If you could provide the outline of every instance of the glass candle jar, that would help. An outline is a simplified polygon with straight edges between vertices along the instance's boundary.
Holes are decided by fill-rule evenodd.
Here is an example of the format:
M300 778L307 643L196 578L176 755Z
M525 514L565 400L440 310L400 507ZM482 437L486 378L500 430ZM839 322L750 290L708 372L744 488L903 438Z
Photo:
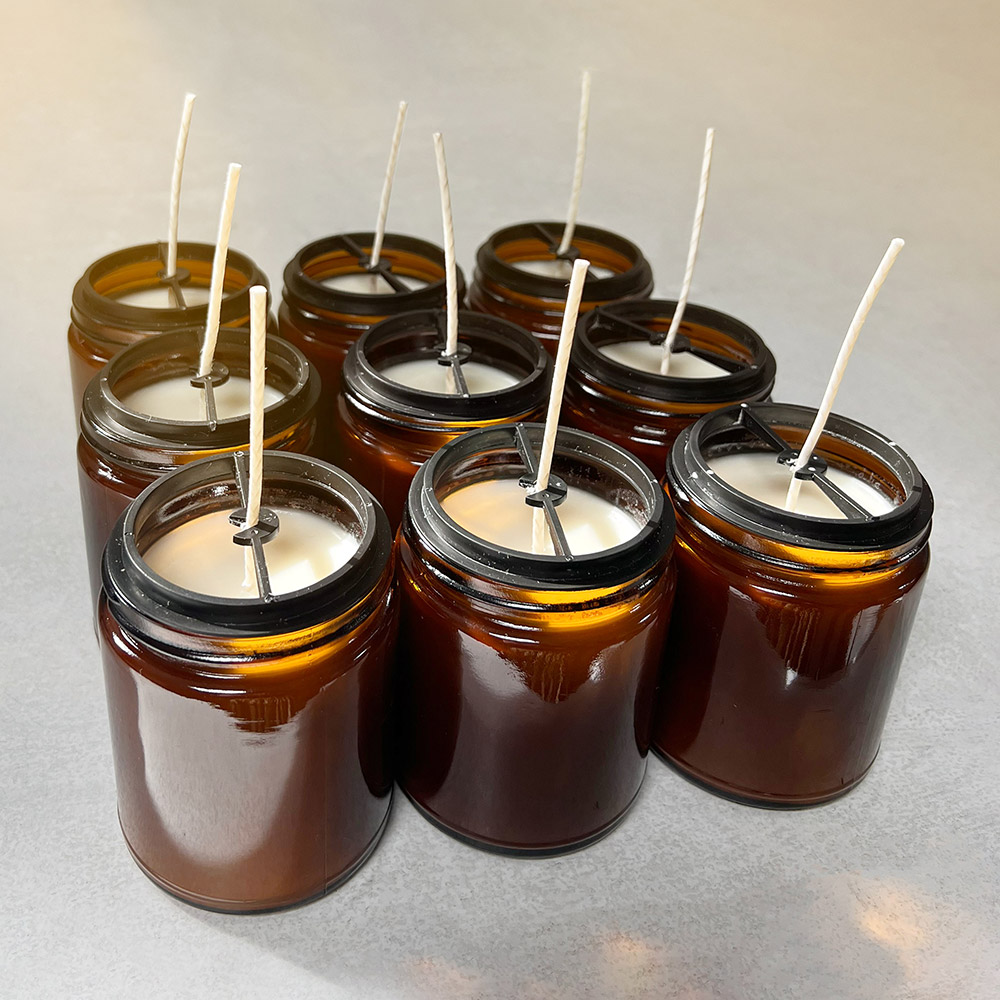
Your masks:
M336 412L337 462L367 487L382 503L394 528L399 525L410 483L419 466L450 440L474 428L542 417L547 403L552 365L550 357L526 331L497 317L465 311L459 312L459 356L443 367L439 365L445 341L445 311L423 310L385 320L363 335L347 355ZM455 381L455 392L429 391L388 378L403 365L411 367L410 377L420 371L409 363L416 362L443 380L453 377L454 368L470 373L465 392ZM491 370L509 384L499 387L491 385Z
M666 479L676 508L679 576L677 603L660 685L654 748L683 773L725 797L763 806L802 806L820 803L845 793L864 777L877 754L886 714L928 566L933 495L915 466L896 444L857 422L833 415L802 478L813 481L834 504L827 518L791 513L732 487L711 464L722 456L766 453L784 465L793 461L814 419L815 409L781 404L745 404L710 414L681 433L671 450ZM880 499L884 512L873 517L844 494L852 480Z
M469 294L470 308L507 319L531 331L554 356L556 351L573 260L580 256L591 262L580 305L581 314L603 304L627 298L647 298L652 294L653 278L650 266L639 248L619 235L593 226L577 225L571 249L561 259L556 252L564 224L555 222L529 222L506 227L492 234L477 252L475 276Z
M646 299L601 306L579 318L566 384L564 419L568 424L612 440L647 464L658 476L663 472L671 445L681 430L712 410L742 402L766 400L772 391L776 370L775 359L758 334L743 322L715 310L691 304L687 305L675 344L673 374L663 375L643 368L658 360L677 305L676 301Z
M482 484L532 482L543 429L538 423L473 430L440 449L414 477L397 545L402 612L399 719L401 787L428 819L458 838L502 853L555 854L584 846L606 834L624 817L639 790L645 772L656 674L670 614L675 578L672 560L673 516L660 487L642 464L612 444L574 430L559 430L549 491L532 496L550 506L568 491L567 509L575 494L610 502L635 533L610 548L579 546L579 554L538 555L505 547L463 527L444 510L462 489Z
M68 345L75 412L79 412L84 392L93 375L123 348L151 335L183 330L203 334L207 320L207 302L215 247L210 244L179 242L177 274L169 281L162 278L166 257L166 243L154 243L128 248L109 254L90 265L73 289ZM249 288L254 285L268 286L267 278L251 259L231 248L228 252L220 321L223 326L241 327L249 325Z
M113 527L126 506L151 483L174 468L202 458L247 447L249 432L249 412L216 420L215 426L208 420L180 420L154 416L131 409L122 400L150 385L197 374L202 331L179 331L143 340L122 351L91 381L83 398L77 453L84 530L94 605L100 592L100 568L103 549ZM264 447L308 454L315 454L319 381L316 371L296 348L277 337L266 338L267 386L281 397L264 410ZM249 380L250 338L247 330L220 329L213 370L217 378L232 376ZM191 395L201 395L192 386Z
M147 561L152 546L197 517L239 509L246 499L234 482L235 466L245 455L208 458L179 469L150 486L117 522L105 555L99 622L118 796L118 815L127 846L142 870L159 886L190 904L230 912L260 911L299 903L330 890L352 874L374 849L389 815L392 780L387 752L389 671L396 631L390 532L383 512L364 489L337 469L303 456L265 451L262 500L265 508L304 508L353 536L356 552L342 567L303 588L262 598L214 597L179 586L153 570Z

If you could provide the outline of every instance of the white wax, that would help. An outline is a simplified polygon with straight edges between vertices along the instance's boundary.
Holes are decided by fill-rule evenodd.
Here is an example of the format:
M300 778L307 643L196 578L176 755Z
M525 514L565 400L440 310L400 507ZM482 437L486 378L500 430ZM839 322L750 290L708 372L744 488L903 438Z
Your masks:
M419 390L442 394L452 394L456 393L451 367L439 364L434 358L411 360L390 365L380 370L380 374L391 381ZM492 366L470 360L462 364L461 368L470 394L490 393L516 385L520 378Z
M635 340L628 340L601 345L598 349L601 353L617 363L642 371L659 374L663 353L663 345L653 345L647 341ZM727 370L707 360L697 357L686 351L672 353L668 375L670 377L696 379L715 378L730 374Z
M190 376L174 376L150 383L120 397L120 403L130 410L163 419L182 421L204 421L206 417L203 390L190 384ZM225 383L215 387L214 394L218 419L225 419L244 415L249 412L250 394L250 382L248 378L231 375ZM275 387L264 385L264 408L283 399L283 394Z
M708 460L709 468L724 481L746 495L777 508L784 509L791 473L788 466L777 464L773 452L747 452L719 456ZM868 483L845 471L831 466L826 473L828 478L871 514L878 515L886 513L894 507L894 501ZM794 509L795 513L824 518L844 519L846 515L811 480L802 482L800 495Z
M468 531L484 540L503 547L530 553L532 549L532 525L535 508L525 504L526 489L521 487L517 479L499 479L472 484L455 491L443 499L442 506L446 514ZM571 487L566 498L557 509L572 554L581 555L600 551L620 544L635 536L643 526L632 515L600 497L579 488ZM545 554L554 554L547 531Z
M151 287L129 291L112 297L119 303L147 308L178 308L174 295L167 286L157 285ZM197 285L182 285L182 294L187 307L207 304L209 297L209 287Z
M572 272L572 262L561 259L543 259L539 260L525 259L507 262L518 269L533 274L548 277L564 279L568 281ZM612 270L592 264L588 270L589 274L597 278L604 278L612 276L616 273Z
M232 539L238 528L229 521L230 511L222 510L197 517L168 532L143 553L143 559L152 570L176 585L202 594L228 598L254 598L258 593L251 562L247 557L249 547L236 544ZM313 512L279 507L273 509L281 522L277 535L263 545L272 592L276 594L288 593L310 585L333 573L347 563L357 550L359 541L343 527Z
M365 294L389 294L395 291L386 279L380 274L360 271L337 274L321 279L321 284L334 290ZM395 275L409 290L416 290L427 286L430 282L406 275Z

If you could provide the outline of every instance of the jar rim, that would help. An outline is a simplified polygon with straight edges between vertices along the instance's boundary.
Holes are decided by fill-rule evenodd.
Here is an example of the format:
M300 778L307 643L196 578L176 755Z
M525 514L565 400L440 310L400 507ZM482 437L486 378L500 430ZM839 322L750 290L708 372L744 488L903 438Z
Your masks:
M778 458L778 450L769 450L759 442L754 447L740 448L737 436L755 419L768 426L787 426L807 434L818 410L789 403L744 403L713 411L680 432L667 459L666 480L672 495L680 501L690 501L738 529L779 543L804 548L851 552L868 552L892 548L909 543L928 529L933 511L933 494L912 459L893 440L850 418L831 413L815 452L836 453L837 444L849 446L858 458L867 456L877 468L866 469L876 478L881 470L894 477L904 499L887 512L867 517L822 518L789 511L761 502L736 489L709 469L708 456L713 449L719 454L761 450ZM782 461L790 462L798 452L794 448L784 452Z
M660 402L674 402L684 404L726 404L748 399L762 399L772 391L776 375L776 362L772 353L758 333L740 320L720 311L693 303L686 304L684 319L721 333L748 349L753 361L717 377L689 379L640 370L621 363L603 353L599 348L606 343L643 339L639 327L657 320L669 323L677 307L677 301L666 299L639 299L599 305L578 319L570 365L579 373L610 388ZM612 332L619 340L605 340L604 335L611 332L616 319L625 320L620 329Z
M472 430L446 444L419 469L410 486L401 531L405 534L412 532L439 557L463 571L509 587L525 590L591 590L624 584L646 573L670 552L674 535L674 514L659 483L645 465L619 446L589 433L569 428L559 428L555 449L556 466L562 460L586 466L627 483L643 503L648 517L635 536L624 542L593 553L571 556L534 554L498 546L471 533L446 514L436 491L448 471L476 456L495 451L518 455L517 436L520 427L537 454L545 429L541 423L506 424ZM514 463L525 468L518 457Z
M359 547L347 562L335 572L306 587L269 598L228 598L198 593L179 586L151 570L138 549L143 533L155 514L169 507L176 519L197 509L197 515L241 507L234 474L234 462L245 458L244 452L198 460L156 480L126 509L113 530L102 561L102 585L113 615L143 633L143 620L177 631L209 637L236 638L281 634L308 628L334 619L354 607L374 590L390 562L392 539L386 514L372 495L352 477L323 461L299 454L268 450L263 453L264 506L268 491L281 488L315 498L323 496L353 517L360 530ZM171 530L168 519L163 532Z
M501 228L492 233L477 250L476 261L479 273L514 293L560 301L566 300L568 280L529 272L510 264L499 255L499 248L511 241L528 237L544 240L554 233L561 233L565 223L553 221L529 221ZM642 294L652 289L653 277L650 265L638 246L621 235L596 226L577 224L574 230L574 241L579 238L602 245L624 256L631 264L627 270L604 277L587 274L583 287L583 302L608 301Z

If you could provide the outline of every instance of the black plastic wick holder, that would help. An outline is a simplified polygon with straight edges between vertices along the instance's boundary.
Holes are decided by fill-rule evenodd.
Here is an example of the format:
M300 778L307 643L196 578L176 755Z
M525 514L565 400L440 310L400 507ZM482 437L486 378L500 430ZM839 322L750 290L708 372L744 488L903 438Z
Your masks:
M566 261L571 264L581 257L581 251L571 243L567 250L559 253L559 246L561 242L561 237L557 239L545 226L540 223L535 222L529 224L539 235L555 258ZM590 268L588 263L588 274L590 274Z
M356 258L360 267L365 271L371 274L376 274L384 278L394 293L400 294L412 291L392 270L392 265L380 258L379 262L373 266L369 255L365 254L364 249L348 235L340 234L334 238L334 243L339 245Z
M458 394L467 398L471 395L461 366L471 357L472 351L470 345L459 343L454 354L444 354L447 344L447 310L438 310L435 315L438 330L443 342L442 353L437 356L437 364L451 368L452 373Z
M828 464L822 457L813 454L805 466L793 473L797 479L813 481L845 516L870 522L874 517L827 477ZM740 405L739 425L752 434L769 448L777 453L777 462L791 467L799 455L799 451L793 448L770 426L755 415L747 402Z
M229 378L229 371L226 365L214 361L211 370L206 375L196 374L190 379L190 383L193 387L202 389L205 405L207 422L211 431L215 431L218 422L217 417L217 409L214 392L215 388L227 382Z
M274 511L261 507L257 523L242 528L246 521L249 493L249 476L247 468L247 454L243 451L236 451L233 456L237 487L243 506L231 513L229 517L230 523L241 528L233 536L234 543L245 546L251 546L259 595L267 603L275 599L271 586L263 548L263 544L276 536L280 526L279 518Z
M161 285L168 287L175 301L176 307L183 309L188 307L183 295L183 286L190 282L191 275L189 270L180 267L171 275L166 275L166 268L168 256L168 245L161 241L157 241L157 248L158 254L165 267L156 274Z
M556 508L560 504L566 499L568 488L564 481L550 473L548 487L544 490L537 491L526 496L525 503L530 506L543 509L556 554L564 559L572 560L573 556ZM519 424L514 426L514 442L520 457L527 471L519 480L520 487L529 488L537 484L538 474L538 462L523 426Z

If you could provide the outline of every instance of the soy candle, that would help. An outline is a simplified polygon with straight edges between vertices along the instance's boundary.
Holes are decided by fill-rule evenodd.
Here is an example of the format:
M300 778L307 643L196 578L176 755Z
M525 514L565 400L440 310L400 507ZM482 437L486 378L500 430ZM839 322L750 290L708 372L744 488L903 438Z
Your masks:
M269 910L305 901L332 889L357 870L377 844L388 817L393 783L388 758L388 681L396 631L396 603L392 583L391 536L384 514L366 491L342 472L310 458L281 452L264 452L262 500L266 516L277 515L278 529L261 547L267 574L276 585L267 599L240 591L247 548L232 541L246 499L236 483L246 475L242 453L203 459L174 471L145 490L114 527L104 560L99 622L118 795L118 815L127 845L138 865L157 885L188 903L230 913ZM187 550L183 568L164 553L175 544ZM299 557L311 538L327 555ZM236 557L218 557L228 545Z
M671 450L666 479L676 509L679 577L676 611L665 654L654 740L655 749L682 773L721 795L759 806L815 805L843 794L862 780L874 760L927 569L933 499L915 464L894 442L855 421L832 415L809 464L796 510L784 510L792 462L816 415L814 408L764 403L727 408L708 415L681 433Z
M83 398L77 453L80 490L90 578L95 606L100 588L100 558L112 528L126 506L152 482L170 470L206 456L246 448L249 437L249 335L246 330L221 329L216 350L216 377L227 379L213 387L217 412L214 427L206 415L204 391L189 384L198 367L202 332L180 331L142 340L120 352L91 382ZM277 337L267 337L267 385L265 389L265 447L314 455L316 447L319 380L316 371L296 348Z
M578 431L559 430L549 488L543 495L531 493L544 428L537 423L476 429L448 443L423 465L413 480L397 545L403 614L399 662L400 786L427 818L457 838L503 853L553 854L582 847L609 832L625 816L642 783L649 741L654 687L673 596L672 515L661 488L645 467L615 445ZM529 495L555 510L559 554L531 550L531 523L538 509L525 502Z
M646 299L601 306L582 316L578 322L567 380L564 419L573 426L608 438L647 464L658 475L662 475L671 445L682 430L710 411L741 402L768 399L774 385L776 365L772 354L756 331L734 317L706 307L687 304L667 375L660 375L663 345L678 303L672 300Z
M394 528L399 524L410 483L418 468L444 444L471 429L519 420L534 420L544 412L553 362L528 332L494 316L459 311L459 352L453 363L441 363L445 340L445 312L426 309L385 320L363 335L348 353L336 413L337 462L361 482L380 500Z
M68 345L75 410L78 414L86 386L95 374L123 348L147 337L167 332L203 332L207 321L207 302L215 247L209 244L184 242L178 243L178 269L173 279L164 279L167 244L155 243L127 248L107 255L89 266L73 289ZM268 286L267 278L249 257L229 249L221 310L221 324L232 327L246 326L249 321L249 287L258 284Z
M469 304L475 310L496 315L516 323L532 332L551 354L556 350L573 259L580 255L591 262L580 308L582 313L602 304L628 298L648 298L652 292L653 280L651 268L639 248L621 236L597 227L576 225L571 250L562 258L556 255L564 225L556 222L529 222L503 228L494 233L478 248L474 280L469 292Z

